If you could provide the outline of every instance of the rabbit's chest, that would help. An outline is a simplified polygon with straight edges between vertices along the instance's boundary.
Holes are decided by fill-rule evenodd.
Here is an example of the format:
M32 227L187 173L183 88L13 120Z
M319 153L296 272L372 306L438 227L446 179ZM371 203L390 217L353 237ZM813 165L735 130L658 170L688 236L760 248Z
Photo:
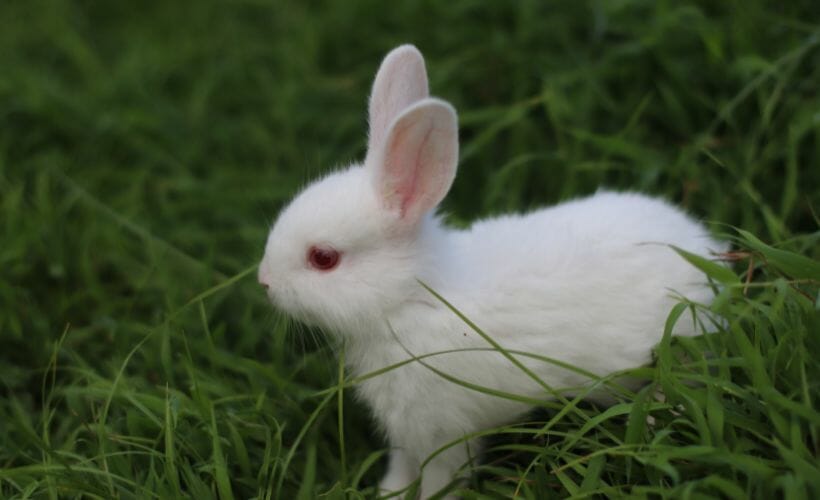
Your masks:
M461 343L447 342L440 345L428 345L414 352L413 347L394 344L381 347L379 361L372 359L360 366L351 367L356 376L375 374L356 386L357 393L371 409L375 418L390 436L397 428L418 427L418 432L429 435L438 429L453 433L457 428L493 425L508 421L511 417L526 410L524 405L491 396L490 391L529 392L537 389L528 378L498 352L488 351L485 345L475 347L465 340L464 331L458 330ZM370 344L371 355L377 346ZM448 332L440 332L440 336L447 336Z

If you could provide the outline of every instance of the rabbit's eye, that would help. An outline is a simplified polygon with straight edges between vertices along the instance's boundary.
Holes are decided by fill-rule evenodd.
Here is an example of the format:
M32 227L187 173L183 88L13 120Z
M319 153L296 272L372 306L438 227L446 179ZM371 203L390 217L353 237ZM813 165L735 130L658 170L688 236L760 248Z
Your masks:
M330 247L325 247L311 246L308 251L307 260L310 266L321 271L329 271L337 266L340 258L340 253L336 250Z

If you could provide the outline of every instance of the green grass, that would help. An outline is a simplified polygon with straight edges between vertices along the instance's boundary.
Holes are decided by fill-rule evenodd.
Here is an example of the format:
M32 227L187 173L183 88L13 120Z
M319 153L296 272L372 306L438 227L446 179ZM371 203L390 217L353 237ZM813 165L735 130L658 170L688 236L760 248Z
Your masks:
M426 55L433 93L453 102L460 111L462 150L459 178L445 205L453 224L465 224L479 216L536 207L594 191L599 186L640 190L666 197L715 225L715 230L735 239L738 260L731 272L697 261L723 287L712 309L723 318L719 334L690 339L662 338L654 365L635 371L652 382L605 409L581 401L543 402L527 422L491 431L489 453L464 488L467 498L630 496L820 498L820 386L820 11L815 1L423 2L418 3L257 1L117 2L30 1L0 3L0 498L370 498L383 468L384 446L324 338L276 316L252 276L270 223L281 205L310 177L363 155L366 93L382 55L399 43L414 41ZM670 321L698 306L683 304L670 313Z

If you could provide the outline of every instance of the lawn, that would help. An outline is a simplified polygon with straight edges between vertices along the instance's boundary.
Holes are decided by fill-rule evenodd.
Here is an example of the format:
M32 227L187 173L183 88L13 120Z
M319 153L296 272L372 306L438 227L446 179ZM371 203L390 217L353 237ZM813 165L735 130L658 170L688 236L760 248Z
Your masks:
M682 206L734 244L732 270L696 261L716 284L717 333L686 340L663 336L652 366L635 369L649 384L606 408L577 400L559 403L547 400L524 421L490 432L488 453L461 488L465 498L645 496L820 499L820 8L815 1L434 2L205 0L124 2L35 0L0 2L0 498L371 498L384 467L385 444L351 391L356 381L343 378L331 339L283 318L269 305L254 276L267 232L278 210L312 177L360 158L365 150L365 105L373 75L386 51L401 43L414 42L426 55L432 93L451 101L459 109L462 145L459 176L443 207L451 224L462 226L481 216L530 209L594 192L599 186L652 193ZM671 320L701 306L684 303L670 312Z

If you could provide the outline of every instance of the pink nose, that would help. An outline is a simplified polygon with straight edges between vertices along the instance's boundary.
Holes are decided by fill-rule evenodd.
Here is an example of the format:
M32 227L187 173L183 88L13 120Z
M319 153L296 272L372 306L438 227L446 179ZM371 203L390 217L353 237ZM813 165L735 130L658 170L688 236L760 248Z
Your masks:
M267 290L270 288L270 277L268 273L263 266L260 266L258 273L258 281L263 288Z

